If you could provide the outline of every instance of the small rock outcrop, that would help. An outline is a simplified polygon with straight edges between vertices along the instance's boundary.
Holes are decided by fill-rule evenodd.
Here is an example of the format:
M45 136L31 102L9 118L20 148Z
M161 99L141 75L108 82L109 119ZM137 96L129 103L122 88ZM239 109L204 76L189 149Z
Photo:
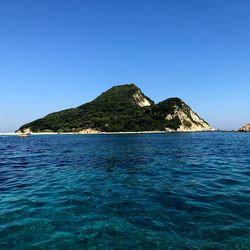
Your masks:
M241 132L250 132L250 123L248 123L248 124L242 127L237 131Z
M101 132L95 129L87 128L88 129L84 129L78 132L80 134L97 134Z

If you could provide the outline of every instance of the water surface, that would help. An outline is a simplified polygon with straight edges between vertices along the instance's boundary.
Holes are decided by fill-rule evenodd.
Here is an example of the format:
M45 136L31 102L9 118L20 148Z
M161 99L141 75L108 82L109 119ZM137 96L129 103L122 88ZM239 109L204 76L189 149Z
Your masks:
M172 134L92 135L41 135L24 138L13 136L0 136L0 249L173 249L250 249L250 133L178 133Z

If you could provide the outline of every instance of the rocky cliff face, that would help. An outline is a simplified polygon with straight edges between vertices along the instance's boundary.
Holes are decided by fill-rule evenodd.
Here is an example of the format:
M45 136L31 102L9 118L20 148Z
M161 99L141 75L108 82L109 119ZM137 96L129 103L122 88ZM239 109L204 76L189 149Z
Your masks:
M210 131L214 130L208 123L201 118L186 104L180 99L179 98L175 98L175 103L171 104L173 108L170 114L166 115L165 119L169 122L174 121L178 121L179 125L176 131L180 132L199 131ZM166 128L167 132L172 130L167 127Z
M243 132L250 132L250 123L248 123L248 124L240 128L238 131Z
M146 107L151 105L150 100L146 97L144 95L140 90L137 90L133 96L135 101L135 103L141 107Z
M184 132L191 131L209 131L214 130L186 104L180 98L170 98L162 102L155 104L151 99L144 95L140 89L134 84L123 85L115 86L103 93L91 102L82 105L78 107L65 110L49 114L47 116L26 124L20 127L19 131L40 132L67 132L88 133L111 132L154 131L170 131Z

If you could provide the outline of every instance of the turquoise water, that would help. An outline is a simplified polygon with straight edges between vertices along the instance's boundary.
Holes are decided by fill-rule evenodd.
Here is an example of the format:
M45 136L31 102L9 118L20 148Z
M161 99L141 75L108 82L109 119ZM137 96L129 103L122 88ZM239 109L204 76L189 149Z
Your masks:
M125 135L43 135L22 138L11 136L0 136L0 249L197 249L250 249L250 133L179 133L148 135L141 134Z

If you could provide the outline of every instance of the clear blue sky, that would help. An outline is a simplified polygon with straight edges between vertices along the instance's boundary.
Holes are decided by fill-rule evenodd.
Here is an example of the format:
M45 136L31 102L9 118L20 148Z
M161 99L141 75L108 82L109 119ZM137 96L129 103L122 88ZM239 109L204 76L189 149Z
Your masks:
M23 124L57 110L76 106L91 100L101 93L115 84L135 82L144 93L157 102L172 96L179 96L215 128L237 128L250 121L250 111L249 107L250 89L250 0L161 0L136 0L35 0L0 0L0 131L4 132L13 131Z

